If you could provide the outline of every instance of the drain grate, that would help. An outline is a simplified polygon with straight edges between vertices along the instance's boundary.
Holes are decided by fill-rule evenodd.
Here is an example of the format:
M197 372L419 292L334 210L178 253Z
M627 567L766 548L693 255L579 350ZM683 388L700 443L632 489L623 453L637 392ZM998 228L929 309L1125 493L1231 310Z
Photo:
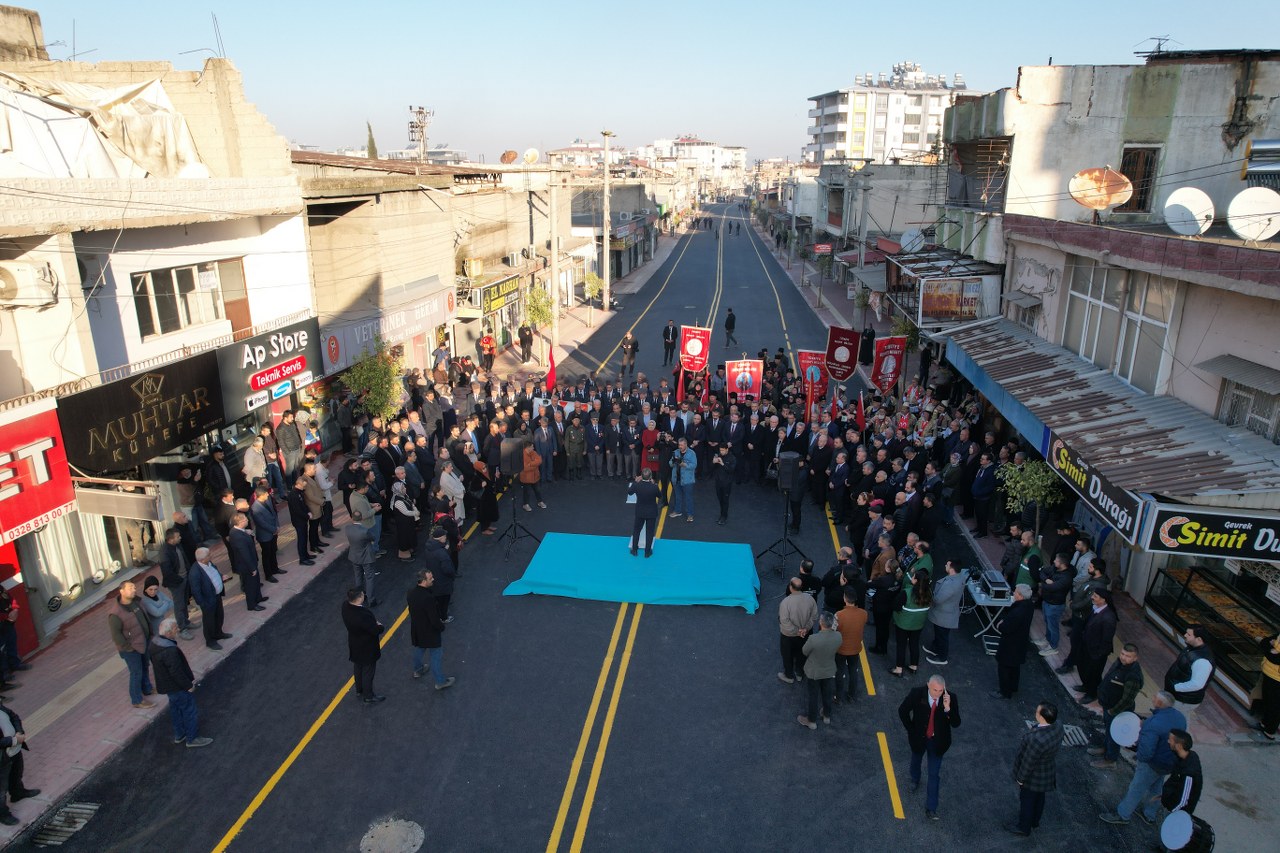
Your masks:
M57 811L40 829L33 839L34 845L42 847L59 846L67 842L77 832L84 827L100 807L100 803L69 803Z
M1076 747L1088 745L1089 739L1088 735L1082 727L1074 725L1065 724L1063 733L1062 746L1072 746ZM1037 724L1035 720L1024 720L1028 729L1034 728Z

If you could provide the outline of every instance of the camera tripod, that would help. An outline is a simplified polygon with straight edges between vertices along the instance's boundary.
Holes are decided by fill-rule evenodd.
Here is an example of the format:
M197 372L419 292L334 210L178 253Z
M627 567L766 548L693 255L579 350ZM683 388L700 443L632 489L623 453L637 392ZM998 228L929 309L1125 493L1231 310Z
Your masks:
M797 554L803 559L808 559L806 554L790 540L789 534L791 514L790 505L790 490L782 490L784 500L782 535L768 547L756 555L757 560L767 554L774 554L778 558L773 567L779 576L783 576L791 553Z
M513 479L506 489L512 494L510 503L512 516L511 522L498 538L499 542L503 543L504 559L510 560L512 550L522 538L531 538L540 544L540 538L534 534L519 520L515 493L516 489L516 484Z

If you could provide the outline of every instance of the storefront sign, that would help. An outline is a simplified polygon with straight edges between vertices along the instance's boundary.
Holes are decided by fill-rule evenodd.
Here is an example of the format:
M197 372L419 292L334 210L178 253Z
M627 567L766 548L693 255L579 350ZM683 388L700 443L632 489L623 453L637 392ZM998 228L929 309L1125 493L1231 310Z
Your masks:
M378 317L357 323L327 327L322 330L320 343L323 360L323 372L326 376L341 371L362 358L365 353L374 352L376 339L380 338L388 345L404 342L424 333L433 333L436 328L446 324L452 319L456 307L453 288L436 290L431 295L414 302L412 306L388 310Z
M73 466L92 473L121 471L133 468L177 446L223 426L225 422L217 355L212 350L83 392L58 399L58 416L67 444L67 460Z
M1280 516L1252 513L1245 511L1218 511L1183 505L1157 504L1146 547L1151 552L1172 553L1250 561L1265 561L1280 562Z
M0 543L8 543L75 509L74 495L67 462L66 449L58 422L54 399L50 398L0 413Z
M726 363L726 383L729 390L737 393L740 400L746 400L759 399L761 391L763 371L763 362L759 360L739 360Z
M680 357L680 363L684 370L693 373L699 373L707 368L711 336L711 328L681 326Z
M926 279L921 281L920 308L920 320L947 321L969 320L977 318L981 295L982 280L978 278L967 278L963 279Z
M820 256L832 254L833 246L831 243L816 243L814 246L814 256Z
M902 335L875 339L874 358L871 373L871 383L883 393L887 393L898 381L905 363L907 338Z
M516 276L481 289L482 313L487 314L495 312L518 300L520 287L520 278Z
M296 388L304 388L319 378L322 364L321 337L317 318L311 318L232 344L217 351L225 418L234 421L275 399L286 396Z
M825 360L828 373L836 382L845 382L852 376L856 369L861 336L857 331L834 326L829 329Z
M1094 468L1051 430L1048 437L1049 449L1046 458L1050 465L1092 509L1120 534L1129 543L1136 545L1139 519L1142 502L1133 494L1114 484Z

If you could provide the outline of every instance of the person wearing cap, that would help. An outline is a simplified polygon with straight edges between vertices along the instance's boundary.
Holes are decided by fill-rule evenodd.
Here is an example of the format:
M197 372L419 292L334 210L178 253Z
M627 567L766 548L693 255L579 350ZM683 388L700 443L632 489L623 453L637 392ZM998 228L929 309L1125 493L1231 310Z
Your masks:
M567 477L570 480L581 480L583 476L584 459L586 452L586 432L581 423L581 416L575 413L571 416L569 425L565 429L564 451Z
M611 479L622 479L624 475L624 459L623 429L618 412L612 412L609 416L609 422L604 431L605 465L607 476Z
M586 455L590 476L595 480L601 480L604 471L605 435L607 424L600 423L599 416L598 400L593 405L597 406L589 414L589 420L585 430Z
M167 591L163 589L159 579L153 575L148 575L143 584L143 595L137 600L147 616L153 636L158 630L161 623L166 619L174 618L174 600ZM189 630L181 630L182 639L193 639Z
M149 652L157 692L164 694L167 699L174 736L173 741L174 745L184 744L189 749L205 747L212 743L212 738L199 736L196 702L193 694L195 687L195 677L184 654L177 644L178 628L176 621L170 617L162 620L159 624Z
M622 433L621 446L623 459L624 475L627 479L634 479L639 473L642 443L641 431L638 425L638 415L633 414L627 416L627 423Z
M990 694L992 698L1009 699L1018 691L1021 667L1025 662L1028 647L1030 643L1029 634L1035 611L1031 589L1026 583L1020 583L1014 588L1013 602L996 621L994 627L1000 636L995 656L998 670L998 689Z
M431 529L428 540L424 544L423 552L425 570L430 572L434 579L432 591L437 603L439 617L444 624L452 623L453 619L448 612L457 571L447 546L448 534L443 527L436 525Z
M435 690L442 690L452 686L457 680L453 677L446 677L443 670L442 635L446 626L440 618L436 599L431 590L436 580L430 571L424 570L417 573L415 585L408 590L406 597L410 623L412 678L419 679L430 670L435 682Z

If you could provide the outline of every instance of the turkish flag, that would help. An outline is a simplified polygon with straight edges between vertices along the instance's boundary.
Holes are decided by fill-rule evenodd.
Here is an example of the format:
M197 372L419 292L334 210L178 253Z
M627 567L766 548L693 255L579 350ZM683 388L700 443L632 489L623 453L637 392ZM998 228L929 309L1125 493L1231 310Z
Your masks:
M683 368L693 373L700 373L708 367L708 356L711 340L711 328L681 326L680 361Z
M858 426L860 432L865 431L866 425L865 410L864 406L863 393L860 391L857 405L856 418Z
M555 386L556 382L556 369L554 357L554 348L549 346L548 350L549 366L545 378L545 387L548 393L551 393Z

